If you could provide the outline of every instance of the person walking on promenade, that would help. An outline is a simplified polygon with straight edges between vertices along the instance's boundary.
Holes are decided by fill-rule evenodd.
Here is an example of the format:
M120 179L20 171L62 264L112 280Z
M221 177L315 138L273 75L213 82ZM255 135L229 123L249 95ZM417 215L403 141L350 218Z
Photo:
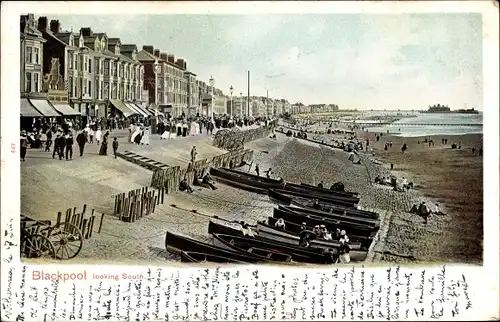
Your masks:
M211 134L209 135L212 135L214 127L214 126L213 122L209 121L207 127L208 132L207 130L207 132Z
M66 146L66 160L68 160L68 156L69 156L69 160L72 160L72 153L73 155L72 147L74 142L73 141L73 137L71 132L69 132L66 136L65 144Z
M191 158L191 162L193 166L194 166L197 154L198 154L195 146L193 146L191 152L190 151Z
M91 128L89 128L89 132L88 130L90 140L89 143L92 144L93 144L94 140L93 141L94 135L95 134L93 129Z
M80 157L82 157L83 156L84 148L86 142L86 138L85 133L86 132L82 131L77 135L76 140L79 147Z
M109 131L107 131L104 135L102 141L101 147L100 148L99 155L107 155L107 149L108 141Z
M21 130L20 141L20 157L22 161L25 161L25 157L27 152L28 141L25 130L23 130L22 132Z
M102 140L102 132L100 128L98 128L95 134L95 138L97 143L97 145L99 145L101 140Z
M116 154L119 146L119 144L116 137L114 137L114 139L112 143L113 153L116 160L117 156Z
M51 129L48 129L46 133L46 137L45 152L50 152L50 148L52 144L52 133Z
M60 142L60 134L58 131L56 134L56 138L54 140L54 146L52 158L54 159L55 158L55 154L58 153L59 146Z

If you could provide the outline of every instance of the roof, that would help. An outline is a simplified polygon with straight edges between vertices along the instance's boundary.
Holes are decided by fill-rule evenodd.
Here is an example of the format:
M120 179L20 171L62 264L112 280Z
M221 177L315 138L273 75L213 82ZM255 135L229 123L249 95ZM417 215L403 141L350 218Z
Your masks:
M125 62L131 63L135 62L133 60L126 56L122 54L118 55L117 54L118 59Z
M108 37L107 36L106 33L98 33L94 32L93 35L97 37L102 38L104 36Z
M68 40L67 42L63 41L59 36L54 35L51 31L47 30L48 31L43 32L44 38L50 38L60 43L61 44L66 46L69 45L69 34L67 38Z
M116 55L112 52L106 49L105 49L102 54L106 56L108 56L114 58L118 58L117 55Z
M108 38L108 46L110 45L114 45L118 43L122 43L121 42L120 38Z
M152 62L157 61L155 60L161 61L161 59L155 56L144 50L140 50L137 55L137 59L142 62Z
M134 51L134 48L137 52L137 46L134 44L122 44L120 48L121 52L130 52L130 53Z

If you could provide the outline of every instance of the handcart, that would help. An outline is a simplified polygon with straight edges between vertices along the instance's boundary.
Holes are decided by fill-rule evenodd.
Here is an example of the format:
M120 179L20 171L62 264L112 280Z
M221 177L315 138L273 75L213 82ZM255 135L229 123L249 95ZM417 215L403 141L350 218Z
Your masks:
M59 222L52 226L52 222L49 220L40 221L21 215L21 256L29 258L50 258L62 260L66 260L71 259L77 256L83 247L83 236L81 230L75 225L69 222Z

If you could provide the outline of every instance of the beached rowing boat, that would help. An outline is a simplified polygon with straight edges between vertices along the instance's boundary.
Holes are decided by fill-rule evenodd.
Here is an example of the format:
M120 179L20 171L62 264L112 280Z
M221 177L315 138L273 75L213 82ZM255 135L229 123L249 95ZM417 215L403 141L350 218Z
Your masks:
M277 180L272 179L258 176L246 173L239 171L226 169L222 168L217 169L211 168L211 174L218 179L220 179L229 185L232 185L242 189L253 191L259 193L266 193L267 189L276 188L282 188L283 184Z
M290 210L296 212L304 214L310 214L321 217L328 218L341 221L347 223L357 225L364 225L374 227L380 227L380 220L378 219L371 218L359 216L357 213L350 211L350 209L346 209L341 213L330 212L310 207L300 207L293 205L291 206L282 206L282 207Z
M380 214L373 212L359 209L355 208L347 208L340 206L335 205L324 202L318 202L318 206L312 201L307 201L296 198L297 199L293 199L290 205L308 209L320 210L329 213L345 215L349 217L353 217L364 218L372 220L378 220Z
M270 260L289 262L292 261L297 262L322 264L333 263L336 261L328 257L328 256L300 249L291 245L284 245L280 243L275 243L249 237L234 236L221 234L213 234L214 245L221 248L225 248L231 251L236 251L247 254L248 253Z
M358 197L358 193L356 192L338 191L334 191L303 183L299 184L291 183L286 183L285 190L299 192L312 193L320 195L331 196L357 197Z
M181 251L181 262L201 263L205 262L224 263L249 264L250 262L241 261L226 257L217 255L203 253L187 251Z
M284 243L295 245L299 245L300 239L299 233L297 234L285 229L283 230L277 228L273 225L263 222L257 222L257 230L258 236L264 238L273 240ZM337 240L328 241L316 239L310 241L310 248L320 248L324 249L337 248L340 246L340 242ZM352 250L358 250L362 247L360 242L353 242L348 244Z
M235 260L252 263L265 262L272 262L268 260L259 256L255 256L251 253L243 254L223 248L221 248L184 236L178 235L167 231L165 241L165 246L167 251L180 255L181 251L189 251L227 257Z
M321 203L327 203L338 207L351 208L355 208L359 200L356 201L352 200L347 200L343 197L333 198L334 197L327 198L323 196L319 196L312 194L301 193L283 190L281 189L268 189L268 195L270 199L281 204L289 205L294 202L305 203L314 202L312 201L317 200Z

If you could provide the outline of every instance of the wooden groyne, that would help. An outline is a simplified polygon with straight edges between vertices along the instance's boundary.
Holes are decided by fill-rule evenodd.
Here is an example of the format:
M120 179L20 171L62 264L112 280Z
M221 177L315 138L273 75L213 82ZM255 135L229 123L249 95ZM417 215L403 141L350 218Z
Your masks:
M228 129L220 130L215 134L213 141L213 145L221 149L232 151L244 149L244 144L258 139L266 137L274 131L278 124L277 120L271 122L266 126L260 127L255 129L243 130Z
M66 210L64 218L62 212L58 212L57 217L56 225L64 223L70 223L76 226L81 232L84 239L90 239L94 231L94 226L96 218L95 210L92 209L89 217L86 213L87 207L85 203L81 212L77 212L77 207L69 208ZM99 234L101 231L103 222L104 214L101 214L98 232Z

